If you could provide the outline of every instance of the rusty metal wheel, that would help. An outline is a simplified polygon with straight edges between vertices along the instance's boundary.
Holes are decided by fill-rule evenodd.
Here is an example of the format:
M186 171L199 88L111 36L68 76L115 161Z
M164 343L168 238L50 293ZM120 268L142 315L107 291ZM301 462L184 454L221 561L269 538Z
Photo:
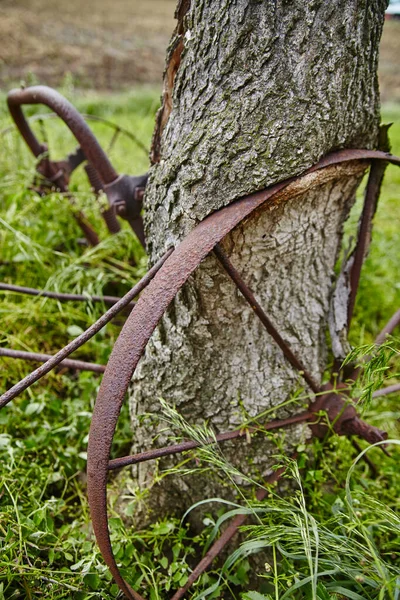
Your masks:
M144 188L147 180L147 175L136 177L118 174L88 125L86 121L101 122L112 131L107 153L110 153L121 134L127 137L147 154L146 148L134 134L104 119L89 115L81 115L68 100L56 91L45 86L35 86L29 88L12 90L8 95L7 100L10 113L19 132L37 161L37 176L33 184L33 189L42 195L54 190L63 193L74 207L73 214L89 245L94 246L99 243L98 235L83 212L76 209L74 197L69 190L69 181L74 170L83 163L90 185L97 197L103 192L108 196L109 208L99 205L99 209L109 232L113 234L121 231L117 216L127 219L143 246L144 238L142 220L140 215ZM78 148L63 160L56 161L50 159L47 136L44 126L45 119L59 117L69 128L79 144ZM26 118L22 110L23 105L42 104L52 109L54 113ZM29 123L39 121L44 142L39 142ZM8 128L1 133L8 133L12 130Z
M115 345L106 369L94 410L89 439L88 454L88 489L90 506L95 534L104 559L120 588L128 597L143 600L139 593L131 589L122 577L113 555L108 529L107 506L107 479L108 471L139 462L186 451L198 446L197 442L187 441L167 447L149 450L140 454L110 460L110 450L121 406L133 373L151 335L169 304L190 275L210 252L214 251L217 257L292 366L298 369L312 393L318 394L317 399L310 403L309 410L288 419L271 421L260 427L249 428L251 432L271 430L302 421L310 421L313 436L326 435L329 423L320 421L316 416L323 410L331 427L338 435L357 435L371 442L384 440L386 434L362 421L340 385L333 391L329 384L320 389L276 329L220 246L220 241L244 219L265 202L281 193L290 194L290 185L298 182L304 176L298 176L235 202L205 219L174 249L170 249L135 287L121 299L111 298L110 304L115 303L97 322L37 369L2 395L0 399L0 408L59 364L89 339L126 306L131 305L132 310ZM367 186L358 239L352 259L350 274L351 286L348 309L350 323L362 265L370 239L371 222L377 203L381 181L387 162L400 166L400 159L384 152L364 150L346 150L329 155L304 174L352 160L372 161ZM245 520L245 515L238 515L193 571L185 586L176 591L172 600L177 600L185 595L189 587L210 564ZM243 437L245 432L237 430L219 434L208 442L218 443ZM376 339L378 345L400 322L399 310ZM377 396L400 390L400 384L376 392ZM282 468L271 475L270 481L277 480L283 472ZM257 496L260 501L267 493L263 488ZM131 301L143 291L136 305ZM355 379L358 371L349 374Z
M301 373L307 385L317 397L310 405L308 411L290 419L269 422L262 429L269 430L302 421L312 421L312 434L319 437L326 435L328 425L319 421L317 415L322 410L336 433L340 435L357 435L372 443L385 440L386 434L362 421L358 416L354 405L350 403L345 390L338 392L329 384L319 387L280 335L218 243L244 219L265 202L301 178L297 177L280 183L266 190L256 193L237 201L206 218L176 247L144 291L127 320L113 350L106 368L94 409L88 444L88 493L93 526L100 550L116 582L129 599L143 600L142 596L131 588L123 578L116 563L112 550L108 527L107 504L107 479L108 471L139 462L185 451L198 446L194 441L148 451L136 455L110 460L110 450L121 406L136 367L154 330L170 303L189 277L207 255L213 251L228 274L232 279L282 351L287 360ZM363 150L348 150L331 154L304 174L352 160L371 160L371 166L357 244L354 254L350 276L351 286L348 308L348 320L350 324L362 265L369 243L371 223L378 199L381 181L387 162L400 166L400 159L383 152ZM183 598L190 586L210 564L245 519L239 515L193 571L186 584L173 595L172 600ZM210 443L221 442L228 439L238 439L244 435L240 430L217 435ZM393 319L384 332L390 332L399 319ZM273 479L281 476L282 470L275 473ZM351 375L354 379L359 372L353 371Z

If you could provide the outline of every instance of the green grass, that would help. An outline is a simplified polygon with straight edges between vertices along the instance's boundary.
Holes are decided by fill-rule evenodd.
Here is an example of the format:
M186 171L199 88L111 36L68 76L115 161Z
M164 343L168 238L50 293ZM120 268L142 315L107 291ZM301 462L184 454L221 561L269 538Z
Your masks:
M312 452L299 448L300 473L291 461L288 465L288 476L297 483L297 493L281 499L272 488L269 499L260 505L248 497L242 508L256 516L255 524L246 528L249 538L241 547L200 579L193 592L195 598L292 599L312 598L393 599L399 598L399 522L400 474L395 462L399 449L393 445L391 458L372 448L369 454L379 467L379 476L374 479L365 463L357 463L346 488L346 479L356 456L348 439L338 438L313 442ZM116 598L119 590L112 581L98 551L91 528L86 497L85 474L87 435L100 378L89 372L73 373L61 370L41 380L0 412L0 599L35 598L57 599ZM123 295L146 270L146 258L126 225L118 236L108 237L81 169L74 176L71 186L76 202L94 224L102 239L100 246L90 250L77 241L81 236L68 201L58 193L41 198L27 189L34 173L34 162L19 137L10 131L1 138L0 171L0 281L66 292ZM146 531L135 532L126 520L134 508L134 493L124 500L124 510L118 503L118 489L124 489L124 475L112 478L109 489L112 539L118 562L128 581L139 589L151 589L149 599L167 598L169 591L184 583L191 569L218 528L210 514L201 535L194 536L186 526L171 518L155 524ZM400 306L399 252L398 243L400 172L389 166L376 220L373 246L364 267L351 342L356 345L369 344L392 313ZM104 312L105 306L89 303L64 303L1 292L1 345L18 349L54 353ZM133 132L149 146L159 95L151 89L118 96L76 96L71 88L65 92L81 111L109 119ZM389 431L390 437L399 438L399 395L368 402L364 417L373 424ZM84 360L105 363L123 322L116 319L73 356ZM118 171L141 174L147 169L147 156L123 135L110 155ZM44 121L53 158L61 158L76 145L64 126L53 120ZM0 359L0 389L6 389L30 371L32 366L20 360ZM365 387L375 378L391 383L400 362L387 351L384 358L368 371ZM129 452L131 437L128 413L125 405L113 446L115 456ZM199 451L198 457L209 468L231 469L220 453ZM257 579L246 554L260 547L268 558ZM92 126L105 148L110 141L110 129L96 122ZM346 227L347 237L354 233L361 204L361 194ZM394 152L400 154L400 124L390 130ZM400 110L389 106L383 118L400 123ZM2 97L0 105L0 128L10 125ZM226 508L222 504L218 513L222 522ZM185 433L195 436L199 433L189 428Z

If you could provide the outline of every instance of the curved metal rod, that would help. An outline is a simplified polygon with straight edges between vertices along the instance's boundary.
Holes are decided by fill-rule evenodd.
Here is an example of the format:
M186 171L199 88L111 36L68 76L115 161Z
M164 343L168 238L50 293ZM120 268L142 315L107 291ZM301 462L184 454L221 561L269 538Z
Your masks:
M60 93L46 86L34 86L23 89L14 89L8 93L7 101L10 113L21 134L34 156L39 157L46 149L37 139L30 127L20 106L28 104L44 104L53 110L67 125L79 143L88 160L100 174L102 181L106 184L113 182L119 176L94 135L81 115L70 102L63 97Z
M140 453L110 460L108 466L108 470L115 470L130 465L180 453L184 452L209 444L213 444L235 439L245 437L249 434L263 432L285 427L312 419L315 415L312 411L307 411L286 419L270 421L261 426L252 426L218 434L214 437L201 443L192 440L183 442L165 447L158 448Z
M127 320L112 350L100 388L94 409L89 435L87 472L88 476L88 496L93 527L100 550L117 584L130 600L138 597L121 575L113 554L108 526L107 505L107 476L112 442L121 407L134 371L154 330L166 309L177 293L202 261L225 236L245 218L269 199L276 195L290 184L300 180L303 176L297 176L279 183L265 190L254 193L235 202L209 216L196 226L180 244L168 259L142 295ZM400 166L400 159L385 152L355 149L336 152L329 155L305 172L305 175L325 167L350 161L371 159L384 160Z

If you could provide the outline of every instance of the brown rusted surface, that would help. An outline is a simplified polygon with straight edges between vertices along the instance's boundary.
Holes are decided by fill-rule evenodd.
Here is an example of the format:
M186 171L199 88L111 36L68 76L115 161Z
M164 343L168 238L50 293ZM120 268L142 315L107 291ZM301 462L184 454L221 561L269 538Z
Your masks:
M203 558L191 573L185 585L177 590L171 600L179 600L184 597L189 588L198 578L212 563L238 531L238 530L245 522L248 516L247 514L238 514L233 518L231 522L218 539L207 552ZM285 468L281 467L275 471L268 477L264 481L264 485L270 485L278 481L285 471ZM262 487L256 491L256 499L260 502L268 496L268 488Z
M112 551L108 528L106 484L110 461L110 451L116 425L124 397L134 371L152 333L173 298L205 257L234 227L269 199L278 200L280 194L290 185L300 181L303 176L298 176L279 183L266 190L254 193L231 204L206 218L184 239L167 260L140 298L124 326L111 354L100 388L93 415L90 431L88 449L88 494L94 531L104 559L121 590L130 598L135 598L134 593L121 576ZM333 417L333 428L344 433L346 427L352 431L358 418L353 407L347 405L341 396L328 392L314 409L318 412L323 410ZM327 156L303 175L309 174L323 168L355 160L384 160L400 166L400 159L384 152L357 149L340 151ZM384 435L376 430L376 436ZM372 434L369 427L367 434Z
M96 169L89 162L84 167L90 184L97 198L104 190L104 186ZM101 214L106 224L108 231L112 234L118 233L121 229L121 227L116 216L114 209L110 207L107 209L101 208ZM120 130L115 130L118 132Z
M363 263L365 259L370 245L372 226L372 221L375 214L380 193L381 186L387 165L386 161L372 160L365 195L365 199L360 224L356 247L353 256L354 260L352 268L350 272L350 292L347 321L349 328L352 317Z
M134 455L127 456L115 459L109 461L108 469L113 470L130 465L184 452L209 444L213 444L235 439L242 438L248 439L248 435L269 431L285 427L312 419L314 415L312 412L308 411L295 416L280 420L274 420L257 427L247 427L231 431L218 434L214 437L201 443L191 440L168 446L147 451Z
M35 157L41 158L37 170L44 180L39 181L35 187L39 193L45 193L53 188L65 193L73 204L73 198L68 192L69 177L76 166L85 160L89 161L89 166L86 170L90 182L97 193L103 189L109 200L110 210L102 212L110 232L115 233L120 229L115 216L115 211L128 221L143 246L144 244L144 231L141 215L143 191L147 181L147 175L136 177L118 174L83 117L68 100L55 90L45 86L34 86L28 88L11 90L7 98L9 111L19 131ZM21 107L27 104L43 104L49 107L64 121L80 144L78 150L63 161L52 161L46 156L47 146L39 142L28 124ZM74 216L90 245L94 246L99 243L99 238L83 213L75 210ZM120 133L118 127L114 137Z
M310 410L314 413L314 417L311 419L310 428L315 437L324 438L333 430L338 435L356 435L364 439L370 443L374 443L387 439L387 434L377 428L366 423L359 418L355 407L348 396L349 388L343 384L339 384L335 389L332 384L328 383L321 389L327 393L318 396L310 405ZM319 416L323 418L314 418Z

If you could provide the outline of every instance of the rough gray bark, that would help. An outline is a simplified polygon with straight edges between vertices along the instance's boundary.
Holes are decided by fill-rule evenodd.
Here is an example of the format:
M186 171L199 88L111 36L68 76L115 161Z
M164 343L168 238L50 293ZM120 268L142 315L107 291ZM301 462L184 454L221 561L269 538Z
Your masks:
M168 53L163 102L153 142L153 165L146 195L146 227L151 261L185 236L204 217L237 198L304 171L330 151L341 148L376 146L379 121L379 99L377 81L378 48L386 2L361 0L212 0L192 0L191 6L182 1L178 13L178 25ZM153 446L157 428L144 414L160 412L159 397L169 401L191 423L209 422L216 431L227 430L286 400L303 383L258 321L213 256L207 259L174 301L147 348L132 384L131 399L135 451ZM265 206L224 240L223 246L283 336L318 381L326 363L326 325L333 280L333 270L340 246L342 227L366 166L353 163L310 175L291 198ZM189 477L165 481L157 488L157 510L182 509L206 495L225 493L213 478ZM270 469L266 439L223 447L230 462L263 476ZM308 435L306 425L286 430L284 446L289 450ZM134 474L141 487L151 486L155 465L143 464ZM282 416L300 409L292 405L277 413ZM164 433L156 443L166 442Z

